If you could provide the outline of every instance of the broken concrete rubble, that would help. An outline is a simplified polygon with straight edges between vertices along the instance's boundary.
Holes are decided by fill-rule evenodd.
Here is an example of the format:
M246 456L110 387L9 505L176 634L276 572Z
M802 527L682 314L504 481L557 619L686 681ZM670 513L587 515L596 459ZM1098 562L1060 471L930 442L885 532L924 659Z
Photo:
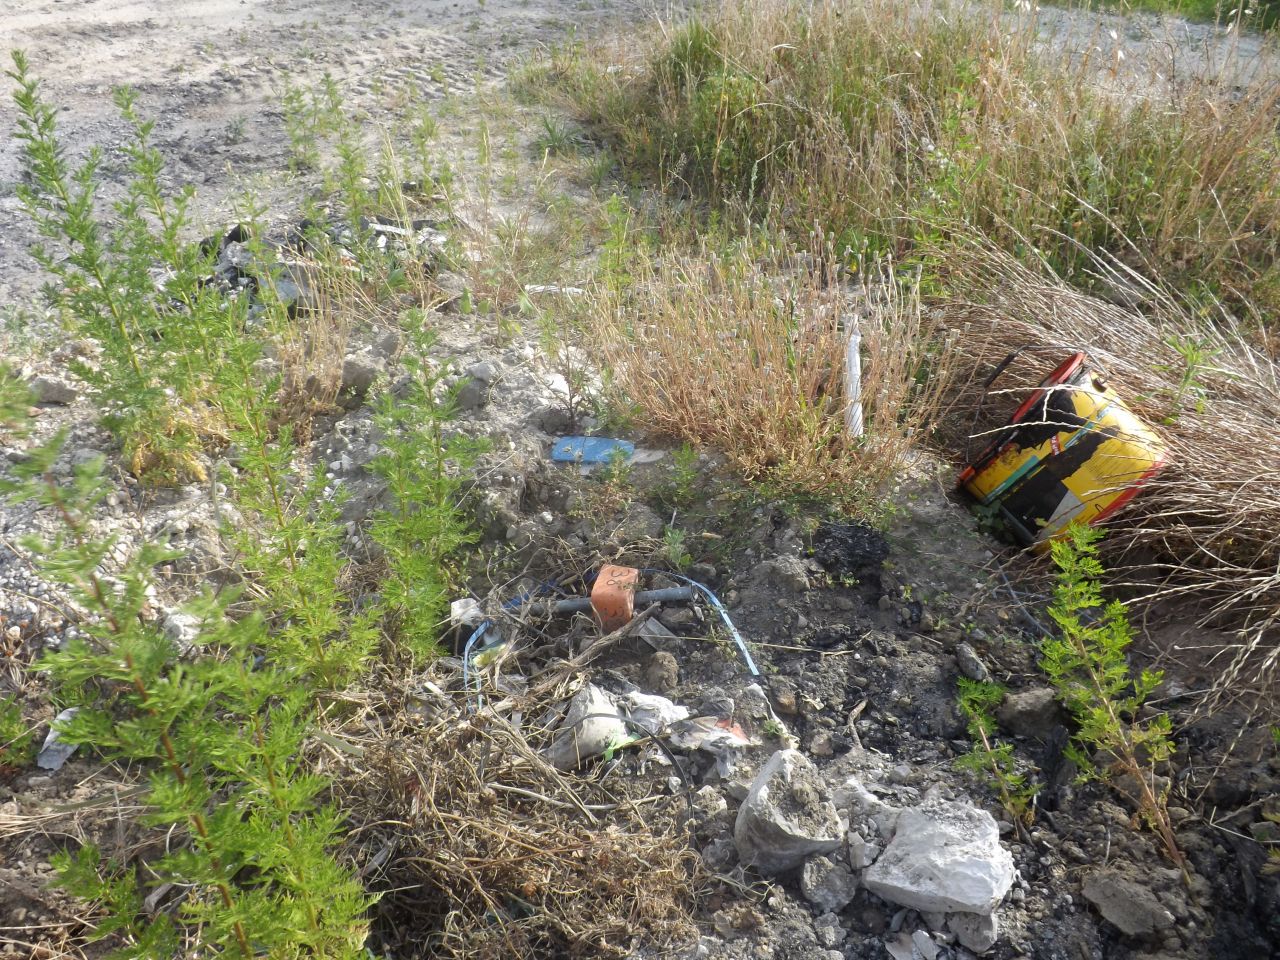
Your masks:
M857 893L858 879L846 866L825 856L816 856L805 860L801 874L801 890L808 901L824 911L837 912L849 904Z
M800 865L808 855L829 853L837 849L843 840L843 829L834 805L825 796L825 789L812 763L798 751L789 749L776 752L759 772L739 810L734 832L734 838L741 861L767 875L776 875Z
M965 803L934 798L900 813L893 838L879 858L864 872L863 885L886 900L922 911L991 914L1013 884L1014 870L1011 854L1000 844L998 826L990 814Z
M960 944L977 954L983 954L994 945L999 935L998 916L994 912L989 914L955 913L948 915L945 926L955 935Z
M1115 870L1101 869L1092 872L1085 877L1082 889L1084 896L1097 908L1103 917L1128 936L1146 937L1174 927L1175 918L1147 887Z

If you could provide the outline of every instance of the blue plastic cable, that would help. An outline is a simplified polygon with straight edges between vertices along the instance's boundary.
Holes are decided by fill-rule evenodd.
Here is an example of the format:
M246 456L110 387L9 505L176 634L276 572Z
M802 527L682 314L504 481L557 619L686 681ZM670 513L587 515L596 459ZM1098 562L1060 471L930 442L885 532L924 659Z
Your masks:
M471 651L476 641L496 622L492 619L484 619L470 637L463 648L463 668L464 690L471 691L470 675ZM533 598L559 589L557 580L541 583L536 589L526 591L504 602L499 609L506 610L514 609L523 605ZM477 676L476 691L476 706L478 710L483 704L479 681Z
M718 613L734 641L751 675L756 678L762 678L756 666L744 639L732 621L720 600L707 586L682 575L661 569L644 569L643 573L667 576L682 582L699 590Z

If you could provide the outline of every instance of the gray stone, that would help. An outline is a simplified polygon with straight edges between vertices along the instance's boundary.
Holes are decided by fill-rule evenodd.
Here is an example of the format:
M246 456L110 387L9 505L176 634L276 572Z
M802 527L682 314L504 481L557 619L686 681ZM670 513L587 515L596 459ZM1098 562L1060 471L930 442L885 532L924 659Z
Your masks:
M960 673L969 679L978 682L989 682L991 678L990 672L971 645L963 642L956 647L955 653Z
M465 412L479 409L487 403L488 397L488 385L481 381L473 378L467 378L459 387L455 394L455 402L458 410Z
M622 525L622 531L626 537L638 539L646 537L656 539L662 538L666 525L663 519L649 507L640 503L632 503L626 509L626 515Z
M950 914L947 919L947 927L957 938L960 944L975 953L980 955L992 948L998 938L999 932L996 912L988 914L956 913Z
M819 945L828 949L838 948L846 938L847 934L837 915L831 911L819 916L814 922L814 930L816 939Z
M77 399L78 394L74 387L63 380L45 376L38 376L31 383L31 388L37 401L42 404L69 405Z
M867 888L888 901L921 911L991 913L1013 884L1014 868L1011 854L1000 844L998 826L990 814L965 803L929 798L919 806L900 812L893 838L881 855L864 873L863 882Z
M1172 929L1176 919L1159 901L1149 888L1115 870L1101 869L1086 875L1083 885L1083 894L1099 911L1103 917L1128 936L1148 937L1158 932Z
M184 611L174 610L165 615L162 622L162 630L164 634L182 654L188 653L198 639L201 631L202 619L192 614Z
M359 353L350 355L344 359L341 385L343 391L358 397L363 397L377 379L384 371L384 366L381 361L368 354Z
M936 960L940 951L939 946L925 930L916 930L912 935L911 939L914 950L925 960Z
M801 890L808 901L824 911L839 912L852 901L857 891L858 881L847 867L824 856L816 856L805 860L801 875Z
M823 794L823 785L812 763L797 750L788 749L776 752L759 772L740 808L735 825L734 837L741 862L770 875L790 870L812 855L832 852L840 846L843 836L841 822L834 806Z
M401 338L399 331L395 329L389 329L375 342L371 349L374 356L385 361L391 359L400 348Z
M671 690L677 685L679 678L679 665L674 655L666 651L660 651L652 654L646 665L644 676L647 688L659 694L664 694Z
M848 840L849 855L850 863L854 870L861 871L876 861L882 849L876 844L867 841L860 835L854 832L850 832Z
M485 384L492 384L496 378L497 374L496 369L492 363L486 362L481 362L468 367L466 371L466 375Z
M1008 694L996 713L1000 725L1014 735L1045 739L1062 723L1063 715L1052 688L1044 687Z
M803 592L809 589L809 577L804 561L794 556L784 555L757 564L752 573L755 577L778 589L796 592Z

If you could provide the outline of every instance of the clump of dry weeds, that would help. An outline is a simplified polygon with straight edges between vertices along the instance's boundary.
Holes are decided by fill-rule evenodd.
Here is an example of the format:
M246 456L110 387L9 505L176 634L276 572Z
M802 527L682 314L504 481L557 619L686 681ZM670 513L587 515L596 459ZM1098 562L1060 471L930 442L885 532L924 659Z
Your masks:
M747 478L787 493L826 496L851 509L867 509L935 415L942 393L947 356L921 306L918 287L893 279L887 268L862 282L842 282L815 257L788 265L782 258L759 258L744 250L723 254L708 251L637 266L626 289L602 289L593 303L592 342L617 389L647 425L665 435L720 448ZM845 347L853 329L861 333L861 396L865 433L855 439L846 428Z
M361 719L360 747L349 746L335 773L341 806L353 826L350 834L368 884L381 893L375 932L397 957L468 958L623 957L642 944L661 950L697 935L691 919L698 858L687 842L683 797L652 793L648 779L593 778L557 771L538 752L551 733L527 718L552 716L565 691L559 686L503 701L474 713L471 698L443 694L435 687L422 698L401 697L373 703Z
M1172 279L1271 306L1280 303L1280 277L1274 254L1280 230L1280 165L1275 136L1280 90L1274 71L1239 69L1222 83L1214 74L1187 78L1179 60L1177 83L1156 60L1117 77L1082 40L1079 50L1038 44L1035 18L1013 19L998 5L946 0L905 4L882 0L847 3L788 0L724 0L678 24L660 24L645 42L631 37L548 65L555 89L636 168L792 228L816 224L856 252L889 253L899 259L962 228L977 230L1029 258L1044 254L1073 283L1086 278L1089 251L1106 251Z

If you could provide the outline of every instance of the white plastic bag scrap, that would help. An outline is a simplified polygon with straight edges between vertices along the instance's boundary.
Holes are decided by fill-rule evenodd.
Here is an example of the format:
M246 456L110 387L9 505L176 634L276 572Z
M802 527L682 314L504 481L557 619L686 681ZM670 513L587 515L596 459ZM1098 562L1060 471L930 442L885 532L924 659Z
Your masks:
M617 702L630 720L650 734L663 734L668 727L689 717L690 711L685 707L676 704L664 697L636 692L618 696Z
M69 744L61 740L60 731L64 724L79 712L79 707L65 709L58 714L52 723L41 750L37 756L36 763L40 768L52 771L58 771L76 750L78 745Z
M723 778L733 773L738 751L746 747L757 745L758 741L748 736L741 727L730 720L711 716L704 716L680 722L674 725L669 732L669 743L676 748L690 750L703 750L715 756L717 769Z

